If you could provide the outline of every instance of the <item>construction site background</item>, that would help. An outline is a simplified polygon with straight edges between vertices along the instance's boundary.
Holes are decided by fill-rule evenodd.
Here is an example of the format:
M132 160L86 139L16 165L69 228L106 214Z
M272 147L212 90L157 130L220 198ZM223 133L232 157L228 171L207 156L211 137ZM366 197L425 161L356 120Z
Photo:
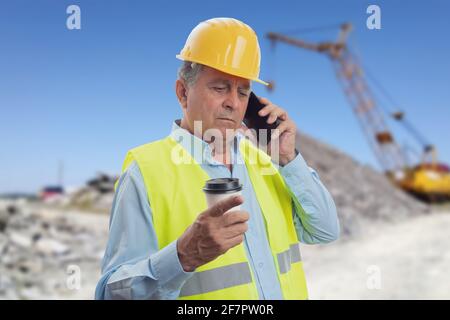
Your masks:
M2 150L0 173L0 299L92 299L101 272L100 267L108 237L109 216L114 197L114 187L126 149L166 136L173 120L182 115L172 90L178 64L175 55L189 31L199 21L216 16L241 17L257 31L263 54L262 64L263 78L272 84L270 93L255 85L255 93L266 97L287 110L299 129L297 147L309 165L316 170L335 201L341 226L340 240L327 245L300 245L311 299L450 299L450 201L450 177L448 141L450 64L450 45L447 39L449 2L436 0L407 2L377 1L382 13L382 29L370 31L366 26L368 3L357 1L296 1L258 2L229 0L226 7L212 9L209 1L197 1L176 9L172 2L127 2L77 1L81 11L81 30L67 28L67 7L48 0L30 2L12 1L3 3L0 12L0 38L4 39L0 53L0 94ZM87 179L97 168L103 171Z
M450 228L450 206L445 204L435 205L424 204L392 185L384 175L365 165L359 163L349 156L304 134L298 134L298 146L309 165L316 169L335 200L341 225L341 236L338 241L327 245L302 245L301 250L306 272L311 299L420 299L450 299L450 289L447 272L450 265L450 242L448 237ZM101 174L88 182L86 186L69 194L62 194L44 200L19 197L0 200L0 299L93 299L95 286L100 276L100 265L108 235L109 211L113 198L113 183L116 178Z

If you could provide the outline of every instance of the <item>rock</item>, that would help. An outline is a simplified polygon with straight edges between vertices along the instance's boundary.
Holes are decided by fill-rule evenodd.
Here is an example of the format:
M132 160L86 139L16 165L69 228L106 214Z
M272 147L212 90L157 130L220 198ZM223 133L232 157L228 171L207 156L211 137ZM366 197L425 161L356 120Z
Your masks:
M6 235L2 234L0 234L0 261L2 261L2 257L4 253L5 254L7 250L8 241L8 237Z
M31 273L36 274L40 273L43 269L43 264L42 260L38 259L26 259L20 263L18 267L20 272L25 273Z
M9 215L13 215L17 214L17 210L18 211L16 206L14 205L10 205L7 207L7 211Z
M22 299L31 300L35 300L42 299L42 292L36 287L33 287L29 288L23 288L20 292L19 294Z
M3 272L0 272L0 297L2 297L2 299L9 300L15 300L19 298L16 292L14 283L10 277L5 275Z
M12 232L9 236L10 241L17 245L21 247L28 248L32 245L32 239L28 236L20 233L14 232Z
M7 224L7 219L0 216L0 233L5 231Z
M36 242L42 238L42 234L38 232L37 232L33 234L32 239L33 242Z
M47 255L61 255L69 252L70 250L68 246L56 240L52 239L46 239L40 238L36 243L36 248L38 252Z

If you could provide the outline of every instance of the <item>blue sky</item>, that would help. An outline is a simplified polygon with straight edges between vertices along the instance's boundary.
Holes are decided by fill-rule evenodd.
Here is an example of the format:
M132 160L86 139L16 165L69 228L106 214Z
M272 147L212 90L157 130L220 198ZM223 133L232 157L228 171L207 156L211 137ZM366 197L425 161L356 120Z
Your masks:
M353 40L363 62L408 114L409 118L438 148L441 161L450 162L450 149L448 144L450 111L450 49L448 33L450 29L450 1L440 1L254 1L57 1L0 1L0 136L0 192L35 191L44 185L56 183L58 161L64 161L64 181L66 185L81 185L98 171L118 173L127 149L163 137L169 133L172 120L182 115L174 93L174 84L179 61L175 58L192 28L200 21L219 16L235 17L249 24L258 34L262 50L261 78L276 77L278 90L268 94L262 85L255 83L254 90L287 110L301 130L352 155L361 162L378 167L374 157L335 77L330 61L324 56L285 45L279 45L274 55L270 53L268 41L264 38L265 32L324 26L349 21L354 25ZM366 9L370 3L381 7L382 30L366 29ZM71 3L81 7L81 30L67 30L66 25L66 9ZM297 37L313 41L335 38L337 30L299 34ZM389 122L402 146L405 138L402 129Z

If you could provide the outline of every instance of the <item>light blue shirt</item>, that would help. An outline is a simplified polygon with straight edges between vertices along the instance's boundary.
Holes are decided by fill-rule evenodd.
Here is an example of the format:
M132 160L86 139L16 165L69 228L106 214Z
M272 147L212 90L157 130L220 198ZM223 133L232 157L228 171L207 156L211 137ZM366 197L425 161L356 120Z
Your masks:
M137 162L132 162L120 177L112 205L110 220L110 234L102 264L102 276L97 285L95 299L176 299L183 285L195 272L184 272L179 260L175 241L158 251L158 243L153 224L151 205L148 200L146 188ZM207 143L178 126L177 122L173 123L171 135L189 152L210 178L218 178L229 177L238 178L243 185L242 193L244 200L241 209L249 212L248 230L245 234L244 245L250 266L253 272L260 299L282 299L281 289L268 240L263 216L238 147L232 153L232 173L224 164L213 159L210 147ZM277 167L291 192L292 196L296 198L303 208L298 208L293 200L293 217L298 240L303 243L309 244L328 243L337 239L339 235L339 224L334 201L314 170L308 166L299 152L296 157L286 165ZM243 139L242 135L238 134L235 139Z

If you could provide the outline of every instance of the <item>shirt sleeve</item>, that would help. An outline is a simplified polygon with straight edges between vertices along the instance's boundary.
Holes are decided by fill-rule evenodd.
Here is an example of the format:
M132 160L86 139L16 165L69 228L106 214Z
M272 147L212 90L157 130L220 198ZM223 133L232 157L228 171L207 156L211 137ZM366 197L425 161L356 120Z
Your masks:
M308 166L300 153L297 153L297 156L290 162L284 166L278 168L287 186L292 197L294 223L299 241L307 244L328 243L338 239L340 231L336 207L331 195L321 181L316 171Z
M153 226L152 213L145 186L137 162L132 162L124 173L120 176L113 202L111 211L109 237L102 264L102 276L97 285L95 297L99 299L176 299L184 283L194 272L184 272L179 260L176 245L176 240L159 250L156 233Z

